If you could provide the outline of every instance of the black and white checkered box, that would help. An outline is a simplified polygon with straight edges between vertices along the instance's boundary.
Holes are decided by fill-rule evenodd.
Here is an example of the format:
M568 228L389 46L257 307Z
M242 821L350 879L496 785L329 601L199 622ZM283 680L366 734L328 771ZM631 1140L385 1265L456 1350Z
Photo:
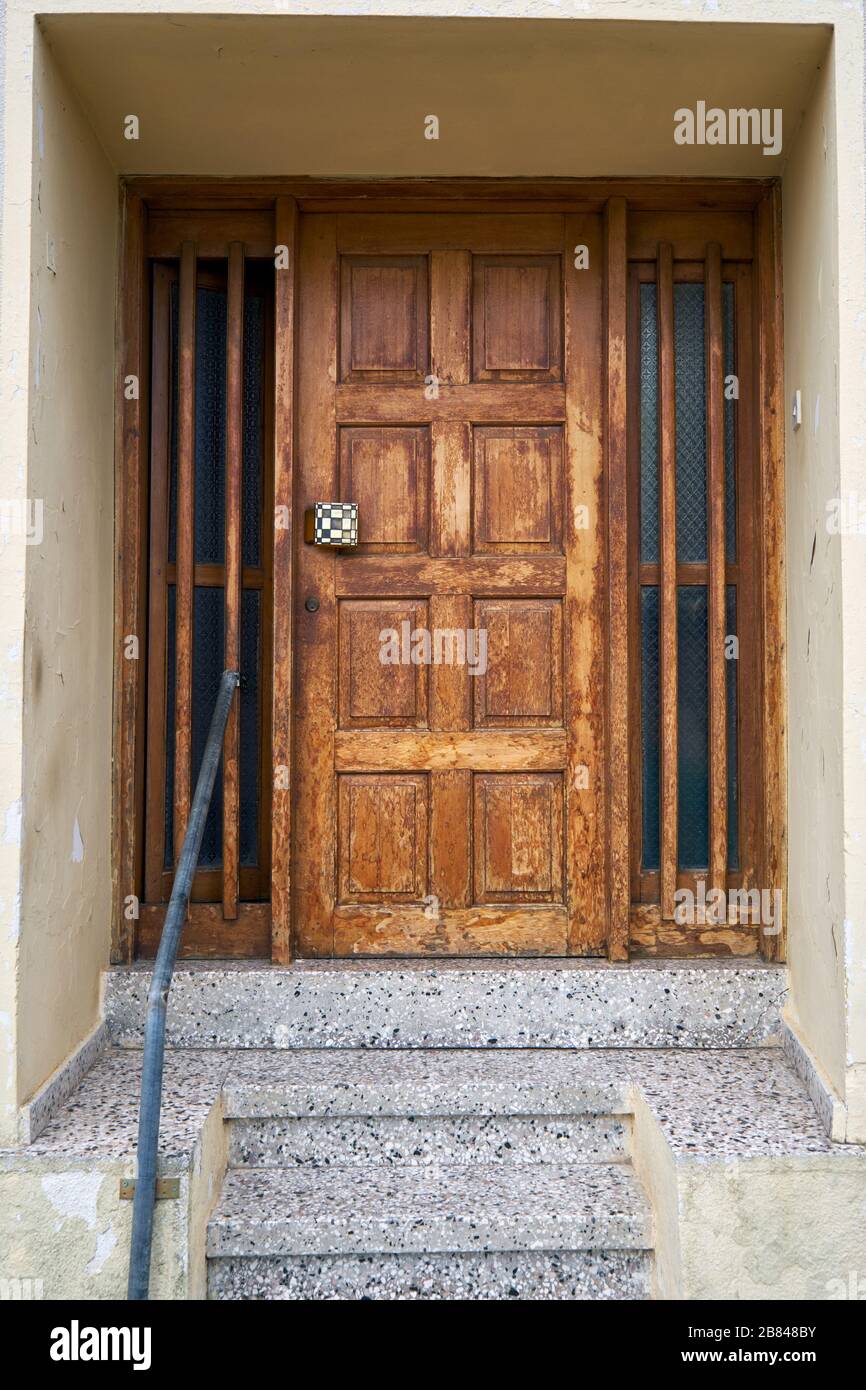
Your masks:
M354 502L316 502L314 506L314 543L318 545L343 546L356 546L358 542L358 504Z

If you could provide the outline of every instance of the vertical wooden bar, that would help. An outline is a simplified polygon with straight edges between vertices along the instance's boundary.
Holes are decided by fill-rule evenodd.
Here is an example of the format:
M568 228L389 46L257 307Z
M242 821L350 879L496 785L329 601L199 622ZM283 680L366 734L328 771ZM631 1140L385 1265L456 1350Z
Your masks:
M608 755L607 800L609 863L608 957L612 960L627 960L630 902L628 736L627 436L626 367L627 263L625 198L613 197L605 204L605 369L606 412L605 455L607 480L608 564Z
M764 662L761 716L765 788L762 889L781 892L782 923L786 916L787 895L786 774L785 661L784 484L783 312L781 256L781 192L776 184L763 197L756 212L759 451L761 515L760 521L764 550L762 609ZM785 960L785 930L772 935L761 930L761 952L769 960Z
M176 284L176 270L165 263L154 266L152 282L150 407L149 527L147 681L150 694L147 712L144 900L152 904L162 900L166 858L167 721L175 716L167 707L168 549L171 438L171 293Z
M725 639L726 579L724 405L724 363L721 266L721 246L715 242L707 247L705 267L706 381L708 552L709 741L709 887L726 891L727 881L728 815L727 759L727 717Z
M660 671L661 749L660 899L662 920L673 921L678 859L678 731L676 521L676 442L673 289L673 262L671 245L663 242L658 250L659 380L660 546Z
M175 862L179 858L188 821L191 798L191 734L194 577L195 380L196 250L194 243L184 242L181 249L179 291L179 366L178 401L176 641L175 752L174 787L174 840Z
M135 911L129 912L126 904L141 892L141 828L143 821L144 678L146 641L143 578L146 529L146 479L147 437L145 413L146 210L139 195L126 194L123 203L123 248L120 268L115 429L115 458L118 543L115 566L115 605L114 726L117 754L113 762L113 856L111 955L112 963L130 962L135 948ZM128 377L136 377L138 388L132 395L125 388Z
M587 632L605 632L604 547L605 543L603 398L602 389L604 260L601 217L597 214L566 216L564 231L565 380L566 386L565 457L566 478L565 503L566 590L564 608L564 662L567 740L566 815L566 857L569 894L568 954L600 955L608 949L606 812L606 775L604 751L605 710L599 695L605 688L605 656L603 643L586 641ZM576 267L576 248L586 246L589 265Z
M243 420L244 245L234 241L229 247L227 297L225 495L225 643L224 670L240 670L240 624L242 569L242 456ZM239 858L239 696L236 692L230 709L223 745L223 918L234 921L238 914Z
M273 661L271 867L272 934L271 952L274 963L285 964L292 959L291 909L291 758L293 630L292 550L293 546L293 483L295 416L295 348L297 312L298 208L294 198L278 197L275 206L275 283L274 356L275 378L274 433Z
M338 623L335 558L332 547L304 544L299 524L296 550L295 643L299 676L298 700L293 722L297 747L303 750L292 779L297 808L293 824L296 841L293 854L294 951L307 958L332 957L335 949L334 914L338 880L338 841L339 795L350 796L348 784L334 777L334 747L339 673L337 655ZM297 357L297 399L304 404L297 414L297 449L304 470L298 486L299 509L336 495L338 473L336 405L339 261L336 214L315 214L304 219L300 234L298 284L303 286L298 319L298 342L304 345ZM282 717L290 695L290 669L283 672L277 666L278 684L285 687L279 710L275 701L275 718ZM287 845L274 834L274 857L288 869ZM276 610L286 603L275 571ZM314 598L319 606L308 610L307 599ZM288 791L284 821L288 835Z

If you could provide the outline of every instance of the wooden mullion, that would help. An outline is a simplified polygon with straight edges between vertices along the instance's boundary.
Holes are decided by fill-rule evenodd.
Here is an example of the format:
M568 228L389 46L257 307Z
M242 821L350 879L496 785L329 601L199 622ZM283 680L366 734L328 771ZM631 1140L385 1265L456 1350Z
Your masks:
M660 856L660 895L662 920L673 920L678 856L678 726L676 523L676 426L672 247L664 242L658 252L660 531L661 584L660 591L661 813Z
M724 358L722 308L721 249L718 243L707 246L705 291L706 355L706 385L708 550L709 748L709 886L723 891L726 887L728 841L727 714L725 652L726 584L725 546Z
M180 856L189 816L191 799L192 680L194 576L195 392L196 278L197 257L195 243L185 242L181 249L179 293L179 341L177 501L177 568L176 601L174 824L174 853L176 863Z
M123 252L120 273L117 343L118 367L115 420L115 467L118 537L115 578L118 601L115 608L114 727L116 753L112 790L113 906L110 955L113 963L129 962L133 957L135 918L126 911L128 902L141 893L143 802L143 758L145 719L144 661L132 659L127 645L131 636L137 639L141 653L146 647L146 607L143 569L146 552L147 440L144 406L147 293L145 247L148 216L142 196L128 190L123 203ZM131 396L124 390L125 379L131 376L138 380L139 390Z
M605 341L605 458L607 482L608 575L607 804L609 859L608 957L612 960L627 960L630 904L628 737L628 536L626 361L627 277L626 240L626 204L623 197L611 197L605 205L604 224L605 248L604 306Z
M291 739L293 639L293 481L295 421L295 349L297 309L298 207L293 198L277 197L275 204L275 243L280 250L275 277L274 338L274 460L273 607L272 782L271 839L272 961L279 964L289 964L292 954L291 919ZM286 248L288 264L284 264L282 248Z
M227 302L225 493L225 645L224 670L240 670L240 623L242 568L242 504L244 244L234 241L229 248ZM223 753L223 822L222 845L223 871L223 915L226 920L236 920L238 909L239 840L239 699L237 693L231 705L225 731Z
M174 713L167 710L168 588L175 580L174 567L167 564L169 523L171 408L171 354L170 335L171 289L176 280L174 268L156 266L154 273L152 320L149 613L147 654L148 708L144 894L147 901L158 900L165 862L167 721Z

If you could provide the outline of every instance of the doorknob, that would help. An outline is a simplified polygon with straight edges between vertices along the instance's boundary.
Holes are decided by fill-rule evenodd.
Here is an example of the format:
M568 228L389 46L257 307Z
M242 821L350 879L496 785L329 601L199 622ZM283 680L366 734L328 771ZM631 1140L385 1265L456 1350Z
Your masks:
M346 547L353 547L358 545L358 504L354 502L317 502L305 510L304 525L304 536L306 543L325 546Z

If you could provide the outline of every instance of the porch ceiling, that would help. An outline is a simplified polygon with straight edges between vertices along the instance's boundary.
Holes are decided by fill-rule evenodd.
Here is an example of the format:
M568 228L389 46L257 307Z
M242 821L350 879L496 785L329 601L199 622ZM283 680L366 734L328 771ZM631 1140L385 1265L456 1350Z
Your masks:
M819 25L669 23L580 20L421 19L254 16L54 14L40 20L49 43L86 109L102 144L119 173L134 175L276 176L280 174L342 176L656 176L765 177L780 173L827 50L829 29ZM784 139L781 155L765 156L757 146L675 145L673 112L702 100L709 106L782 108ZM125 140L122 120L131 113L140 118L140 140ZM440 139L424 139L424 117L439 116Z

